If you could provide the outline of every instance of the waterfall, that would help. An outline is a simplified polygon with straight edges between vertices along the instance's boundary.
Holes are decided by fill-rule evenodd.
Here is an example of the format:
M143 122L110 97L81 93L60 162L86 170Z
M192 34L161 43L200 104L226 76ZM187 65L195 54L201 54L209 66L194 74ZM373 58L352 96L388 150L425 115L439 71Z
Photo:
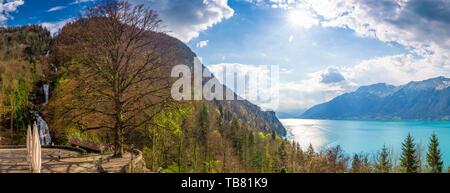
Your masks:
M39 132L40 140L42 145L50 145L52 141L51 142L51 138L48 126L46 122L41 116L38 111L31 111L32 115L33 114L36 121L36 124L38 128Z
M48 103L49 95L49 86L50 88L49 84L44 84L43 87L43 89L45 97L45 101L43 105L46 105Z
M36 122L37 127L39 131L39 135L40 139L42 145L50 145L51 143L51 138L49 130L48 125L45 120L41 116L39 111L31 111L29 112L33 115L34 119ZM41 105L45 105L48 104L49 99L49 95L50 85L48 84L43 84L43 87L42 87L45 98L45 102Z

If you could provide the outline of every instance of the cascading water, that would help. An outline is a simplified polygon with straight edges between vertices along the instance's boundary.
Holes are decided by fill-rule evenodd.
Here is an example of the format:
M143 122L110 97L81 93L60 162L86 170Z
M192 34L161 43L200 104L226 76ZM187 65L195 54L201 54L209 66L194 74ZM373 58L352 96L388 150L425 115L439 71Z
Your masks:
M48 103L49 95L49 86L50 88L49 84L44 84L43 87L43 89L45 97L45 101L43 105L46 105Z
M38 111L31 111L36 121L36 124L38 128L39 132L40 140L42 145L50 145L52 141L51 142L51 138L48 126L46 122L41 116Z
M49 145L52 143L50 134L48 126L46 122L42 117L39 111L30 111L30 112L33 116L36 124L39 131L40 140L42 145ZM43 86L42 87L45 99L44 103L41 105L47 105L49 100L49 96L50 86L49 84L43 84Z

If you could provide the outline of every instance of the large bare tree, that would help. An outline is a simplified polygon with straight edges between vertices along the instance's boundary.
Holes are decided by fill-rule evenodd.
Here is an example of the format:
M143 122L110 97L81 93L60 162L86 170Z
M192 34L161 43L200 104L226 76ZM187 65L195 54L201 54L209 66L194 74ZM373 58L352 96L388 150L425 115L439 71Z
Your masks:
M85 15L61 31L56 43L60 45L59 49L65 49L69 50L72 65L70 68L73 76L78 77L73 86L70 103L65 105L67 118L85 131L89 130L106 129L114 132L114 156L121 157L123 153L123 148L127 135L135 129L144 127L151 123L153 117L159 113L170 102L170 86L169 69L172 65L170 53L164 52L159 48L165 47L158 37L161 21L156 12L141 5L131 5L125 1L104 1L94 6L90 7Z

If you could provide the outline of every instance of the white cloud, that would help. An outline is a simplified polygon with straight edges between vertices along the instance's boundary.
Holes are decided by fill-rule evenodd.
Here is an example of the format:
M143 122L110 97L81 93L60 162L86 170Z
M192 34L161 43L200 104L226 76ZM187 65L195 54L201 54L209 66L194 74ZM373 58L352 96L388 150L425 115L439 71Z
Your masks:
M202 48L207 46L209 42L209 40L202 40L204 41L199 41L196 45L197 48Z
M401 0L380 1L362 0L329 1L323 0L305 0L314 11L317 14L323 17L321 24L325 27L340 27L349 28L355 31L359 36L376 38L384 42L396 42L402 45L412 48L414 52L422 56L426 56L434 53L438 49L443 48L450 49L450 30L448 21L442 21L444 15L435 15L439 12L446 12L450 17L450 5L449 1L443 0L427 1L413 0L409 1Z
M167 0L163 1L159 0L130 0L130 2L138 4L144 4L151 8L157 10L168 29L170 35L176 37L185 42L188 42L194 38L198 37L200 33L221 22L232 17L234 15L234 11L228 4L228 0Z
M301 27L307 29L312 27L318 25L320 21L315 13L314 13L309 9L305 6L300 4L288 10L288 20L291 26L294 27Z
M397 85L405 84L411 81L418 81L439 76L443 76L450 77L450 66L429 65L434 60L440 60L432 57L419 59L411 54L402 54L398 55L381 57L363 61L355 66L349 67L329 67L323 70L309 74L309 78L296 82L280 83L280 96L283 100L280 101L280 106L279 110L282 112L300 112L313 106L314 105L326 102L337 96L347 92L351 92L360 86L373 84L382 82Z
M386 0L380 1L366 0L245 0L254 4L286 9L287 13L299 7L307 9L301 12L319 20L317 24L323 27L332 27L352 29L358 36L377 39L388 44L395 42L410 50L405 53L369 59L362 61L354 66L334 68L346 79L332 84L325 84L321 82L323 74L329 73L329 68L310 74L310 78L301 81L284 84L281 90L285 110L292 109L303 109L315 104L324 102L344 92L352 91L358 86L383 82L397 85L406 83L415 80L421 80L438 76L450 76L450 1L446 0Z
M327 68L329 69L325 72L321 74L321 83L328 84L332 84L340 82L345 80L345 78L337 68Z
M364 37L371 37L387 43L396 42L410 49L410 53L376 58L364 61L353 67L349 67L341 69L346 78L357 84L370 84L380 82L384 82L394 84L403 84L413 80L421 80L437 76L450 76L450 19L450 1L444 0L425 1L417 0L388 0L382 1L360 0L339 0L335 1L319 0L305 0L304 3L310 7L316 14L322 17L321 25L325 27L333 27L348 28L354 30L357 35Z
M56 7L51 7L51 8L46 11L48 12L52 12L64 9L67 7L65 6L54 6Z
M322 103L330 100L335 97L348 91L354 90L358 86L353 83L349 81L345 80L323 83L323 74L329 74L330 71L337 71L337 68L331 67L321 71L309 74L307 79L299 81L292 82L280 83L280 88L279 90L281 99L278 110L281 112L298 113L303 111L307 109L316 104Z
M52 35L54 35L66 24L74 20L73 18L68 18L70 19L67 19L55 22L44 22L40 24L42 26L50 31Z
M290 42L291 44L294 39L294 36L292 35L290 35L288 40L289 44Z
M10 17L10 13L15 12L17 9L19 7L25 3L24 0L9 0L7 1L1 1L0 4L0 23L2 23L9 19Z
M317 104L326 102L341 94L354 91L360 86L373 84L383 82L396 85L406 84L410 81L414 81L423 80L431 77L444 76L450 77L450 66L443 66L429 65L434 60L439 60L441 59L425 58L419 59L411 54L402 54L398 55L381 57L363 61L355 66L349 67L336 67L332 66L322 70L309 74L308 78L299 81L283 82L278 84L279 98L281 99L276 110L280 112L299 113ZM221 68L226 65L236 68L244 72L256 72L260 70L257 65L231 64L219 64L210 66L211 72L221 72ZM289 73L293 71L281 68L280 74ZM259 105L258 101L251 101Z
M222 63L208 66L209 71L213 73L218 80L237 93L240 97L244 98L266 110L278 110L279 106L279 93L278 89L280 88L279 79L279 73L285 73L285 70L281 69L281 72L278 66L244 64L234 63Z
M324 27L335 27L348 28L354 30L357 35L364 37L371 37L387 43L396 42L410 48L419 55L424 56L436 53L437 49L450 49L450 10L450 1L446 0L434 0L430 1L416 0L384 0L380 1L368 0L261 0L243 0L260 5L269 6L275 8L282 8L287 10L288 15L299 15L297 22L303 22L309 25L321 24ZM289 16L290 20L297 17Z
M242 0L249 3L253 3L260 6L266 6L274 8L290 9L298 4L299 0Z
M341 73L350 81L360 85L375 84L373 83L385 82L390 84L399 85L407 83L410 81L424 80L432 77L443 76L450 77L450 66L432 65L434 57L430 57L419 59L410 54L401 54L399 55L387 56L364 61L353 67L341 68Z

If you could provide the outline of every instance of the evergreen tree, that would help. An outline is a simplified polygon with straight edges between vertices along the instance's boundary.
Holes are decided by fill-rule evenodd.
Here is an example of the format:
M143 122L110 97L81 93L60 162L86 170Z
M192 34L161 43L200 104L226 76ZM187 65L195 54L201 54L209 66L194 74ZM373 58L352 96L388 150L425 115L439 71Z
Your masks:
M295 171L293 172L298 172L300 168L299 166L304 163L305 159L304 153L302 149L301 148L299 143L296 144L297 147L295 163L299 165L295 167Z
M416 149L413 137L409 134L405 140L402 144L402 154L400 158L401 166L405 173L417 173L419 168L419 164L416 156Z
M209 126L210 128L209 115L208 106L204 103L201 107L198 117L198 124L199 130L198 134L199 134L198 138L199 142L204 149L204 171L209 172L211 168L210 159L210 153L208 140Z
M360 158L359 154L354 154L352 160L352 171L353 173L357 173L361 171L362 160Z
M439 142L437 137L434 133L430 138L430 142L428 147L427 160L428 166L430 170L430 172L435 173L441 173L443 168L443 162L441 158L441 153L439 147Z
M273 129L271 135L272 140L276 140L276 133Z
M392 163L390 159L390 152L384 144L378 156L376 168L377 170L377 172L384 173L388 173L390 172L392 167Z
M311 157L315 155L315 151L313 146L311 145L313 144L309 144L308 148L306 152L306 153L308 157Z
M371 172L371 166L369 160L369 156L366 154L361 153L357 153L353 155L352 164L352 168L351 168L353 173L367 173Z
M206 145L207 135L209 127L209 116L208 105L204 104L201 107L198 118L199 134L199 140L201 144Z
M285 141L282 141L280 145L278 150L279 164L280 164L279 167L281 173L286 173L287 171L288 160L288 156L287 154Z
M263 155L261 151L259 150L257 150L255 154L253 156L251 161L251 165L255 168L257 172L261 172L260 173L264 171L263 159Z

